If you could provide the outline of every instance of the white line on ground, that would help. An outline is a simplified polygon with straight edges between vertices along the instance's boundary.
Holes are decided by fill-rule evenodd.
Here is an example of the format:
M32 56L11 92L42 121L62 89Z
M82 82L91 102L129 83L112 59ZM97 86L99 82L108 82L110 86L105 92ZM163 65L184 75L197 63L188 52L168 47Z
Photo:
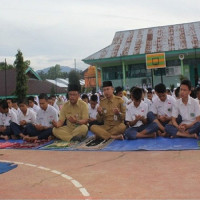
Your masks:
M32 167L37 167L37 165L29 164L30 163L25 163L25 165ZM16 163L16 162L15 161L15 163Z
M81 188L79 189L80 191L83 195L84 196L90 196L90 195L85 188Z
M82 186L79 182L75 180L71 180L71 182L76 186L74 187L81 188Z
M75 180L71 177L66 174L63 174L63 173L56 170L52 170L48 168L42 166L38 166L33 164L20 162L15 161L1 160L0 161L3 162L9 162L21 165L25 165L31 167L35 167L42 170L49 171L53 173L57 174L70 181L71 181L72 184L77 188L79 188L79 190L84 197L86 197L90 196L90 195L84 187L83 189L83 187L79 182Z
M45 167L39 166L38 167L38 168L44 170L49 171L50 169Z
M73 178L65 174L60 175L64 178L69 179L67 180L72 180Z
M56 174L61 175L62 173L56 170L51 170L51 172Z

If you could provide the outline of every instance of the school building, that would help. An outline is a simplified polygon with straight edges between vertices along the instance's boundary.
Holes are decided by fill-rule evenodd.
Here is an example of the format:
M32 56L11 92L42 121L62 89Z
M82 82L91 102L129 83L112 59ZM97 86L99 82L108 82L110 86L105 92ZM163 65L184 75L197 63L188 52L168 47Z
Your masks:
M41 93L47 93L49 96L51 93L51 91L53 87L57 95L66 95L66 88L63 88L53 84L45 80L46 81L41 80L40 76L30 67L28 67L25 73L26 73L28 79L27 84L28 87L27 96L35 96L40 94ZM3 70L0 70L0 99L11 98L16 98L15 94L14 93L16 89L16 77L17 73L15 68L11 69Z
M88 64L96 67L96 72L99 68L101 71L101 81L111 80L114 86L122 86L126 89L135 86L154 86L162 81L168 88L172 85L177 86L177 83L180 83L180 77L186 77L191 80L193 86L196 86L200 81L200 22L192 22L188 23L147 28L123 31L116 32L111 44L99 51L82 60ZM166 67L162 68L147 69L146 62L146 56L149 54L157 54L159 53L163 53L165 58L164 62ZM98 76L95 80L98 82Z

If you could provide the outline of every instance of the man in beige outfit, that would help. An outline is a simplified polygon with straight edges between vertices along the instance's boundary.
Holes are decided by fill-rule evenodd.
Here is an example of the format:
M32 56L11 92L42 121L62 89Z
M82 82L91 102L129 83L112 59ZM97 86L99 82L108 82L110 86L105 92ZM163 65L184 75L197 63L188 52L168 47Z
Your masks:
M88 106L85 102L80 99L79 87L76 85L69 85L68 88L69 101L66 102L60 112L60 116L58 122L53 121L52 123L54 127L53 130L53 135L58 138L65 141L76 140L80 140L86 137L88 130L87 123L89 114L88 111ZM65 121L66 120L67 125L63 126Z
M99 107L97 109L98 112L97 117L98 122L104 122L104 125L93 125L91 126L91 130L95 135L98 138L106 139L106 140L111 138L114 139L123 139L123 134L126 128L124 122L126 106L125 106L124 102L121 97L116 96L113 94L114 90L113 86L111 81L104 81L103 84L103 90L105 98L101 100Z

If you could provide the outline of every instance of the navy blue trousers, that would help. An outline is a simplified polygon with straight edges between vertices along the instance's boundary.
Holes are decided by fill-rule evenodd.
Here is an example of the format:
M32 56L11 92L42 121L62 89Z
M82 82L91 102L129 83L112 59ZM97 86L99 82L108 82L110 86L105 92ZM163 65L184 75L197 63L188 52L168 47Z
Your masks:
M12 122L10 126L12 134L16 135L14 136L19 136L20 133L24 133L22 134L26 135L26 127L28 124L25 126L24 127L19 125L14 122Z
M0 135L3 135L6 136L4 135L11 136L12 133L11 130L10 126L6 126L6 130L4 132L0 132Z
M128 128L125 132L125 139L129 140L133 140L137 138L137 133L142 131L146 129L148 135L149 134L150 134L154 132L158 131L158 127L157 123L153 122L152 123L144 125L142 125L138 127L132 127Z
M165 129L166 133L167 133L171 136L176 136L176 135L178 131L178 129L174 126L169 124L167 125L166 125ZM192 127L187 130L190 134L196 133L199 134L200 130L200 122L196 122ZM179 122L178 124L180 124Z
M31 137L38 136L39 141L40 140L44 139L48 139L49 136L52 135L52 128L49 128L45 130L39 131L35 128L35 126L31 124L27 124L26 129L27 136L28 135Z

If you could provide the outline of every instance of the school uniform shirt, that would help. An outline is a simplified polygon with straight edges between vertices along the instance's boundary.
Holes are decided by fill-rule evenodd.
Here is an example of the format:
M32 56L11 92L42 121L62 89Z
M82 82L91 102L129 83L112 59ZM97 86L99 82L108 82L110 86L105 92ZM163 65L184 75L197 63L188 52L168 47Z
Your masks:
M150 99L144 98L144 103L146 103L148 107L148 111L150 111L152 103L152 101L148 100Z
M19 108L15 109L16 108L11 108L11 110L15 112L17 116L21 113L21 110Z
M0 118L0 125L3 126L10 126L11 121L12 122L16 122L14 123L18 124L18 121L16 113L10 109L8 109L8 113L1 113Z
M21 112L19 115L18 120L19 118L19 122L24 120L28 123L30 123L35 124L36 122L36 113L32 110L28 108L26 114L25 115Z
M159 99L158 97L154 99L154 100L151 106L150 111L152 111L154 114L159 115L168 115L166 116L171 117L172 115L172 109L176 101L172 96L168 95L167 96L167 97L165 101L164 102Z
M200 109L199 104L196 100L189 96L188 97L188 101L186 105L182 102L182 99L178 99L173 109L172 116L176 118L177 118L179 114L181 115L182 119L182 124L189 124L195 121L196 119L196 117L200 116Z
M138 115L145 116L143 117L147 118L148 109L148 105L145 103L143 102L145 101L141 101L140 105L137 107L135 107L134 102L133 102L127 106L126 116L125 120L128 121L133 121L135 120L135 116ZM142 121L138 121L133 127L138 127L142 125L143 123Z
M127 105L129 103L129 99L125 96L123 94L122 99L123 99L125 104Z
M89 104L88 108L89 106L89 118L97 119L97 117L98 111L97 113L98 104L96 105L94 109L90 107L92 106Z
M40 110L37 112L36 123L46 127L52 127L52 122L53 120L58 121L58 115L56 110L53 106L49 105L48 106L46 110L42 110L40 107Z
M200 105L200 99L196 98L197 101Z
M38 105L34 104L35 105L31 108L30 106L30 109L34 111L36 114L40 109L40 107Z
M57 101L55 101L53 105L53 106L58 112L58 114L60 110L59 109L58 104L57 106Z

